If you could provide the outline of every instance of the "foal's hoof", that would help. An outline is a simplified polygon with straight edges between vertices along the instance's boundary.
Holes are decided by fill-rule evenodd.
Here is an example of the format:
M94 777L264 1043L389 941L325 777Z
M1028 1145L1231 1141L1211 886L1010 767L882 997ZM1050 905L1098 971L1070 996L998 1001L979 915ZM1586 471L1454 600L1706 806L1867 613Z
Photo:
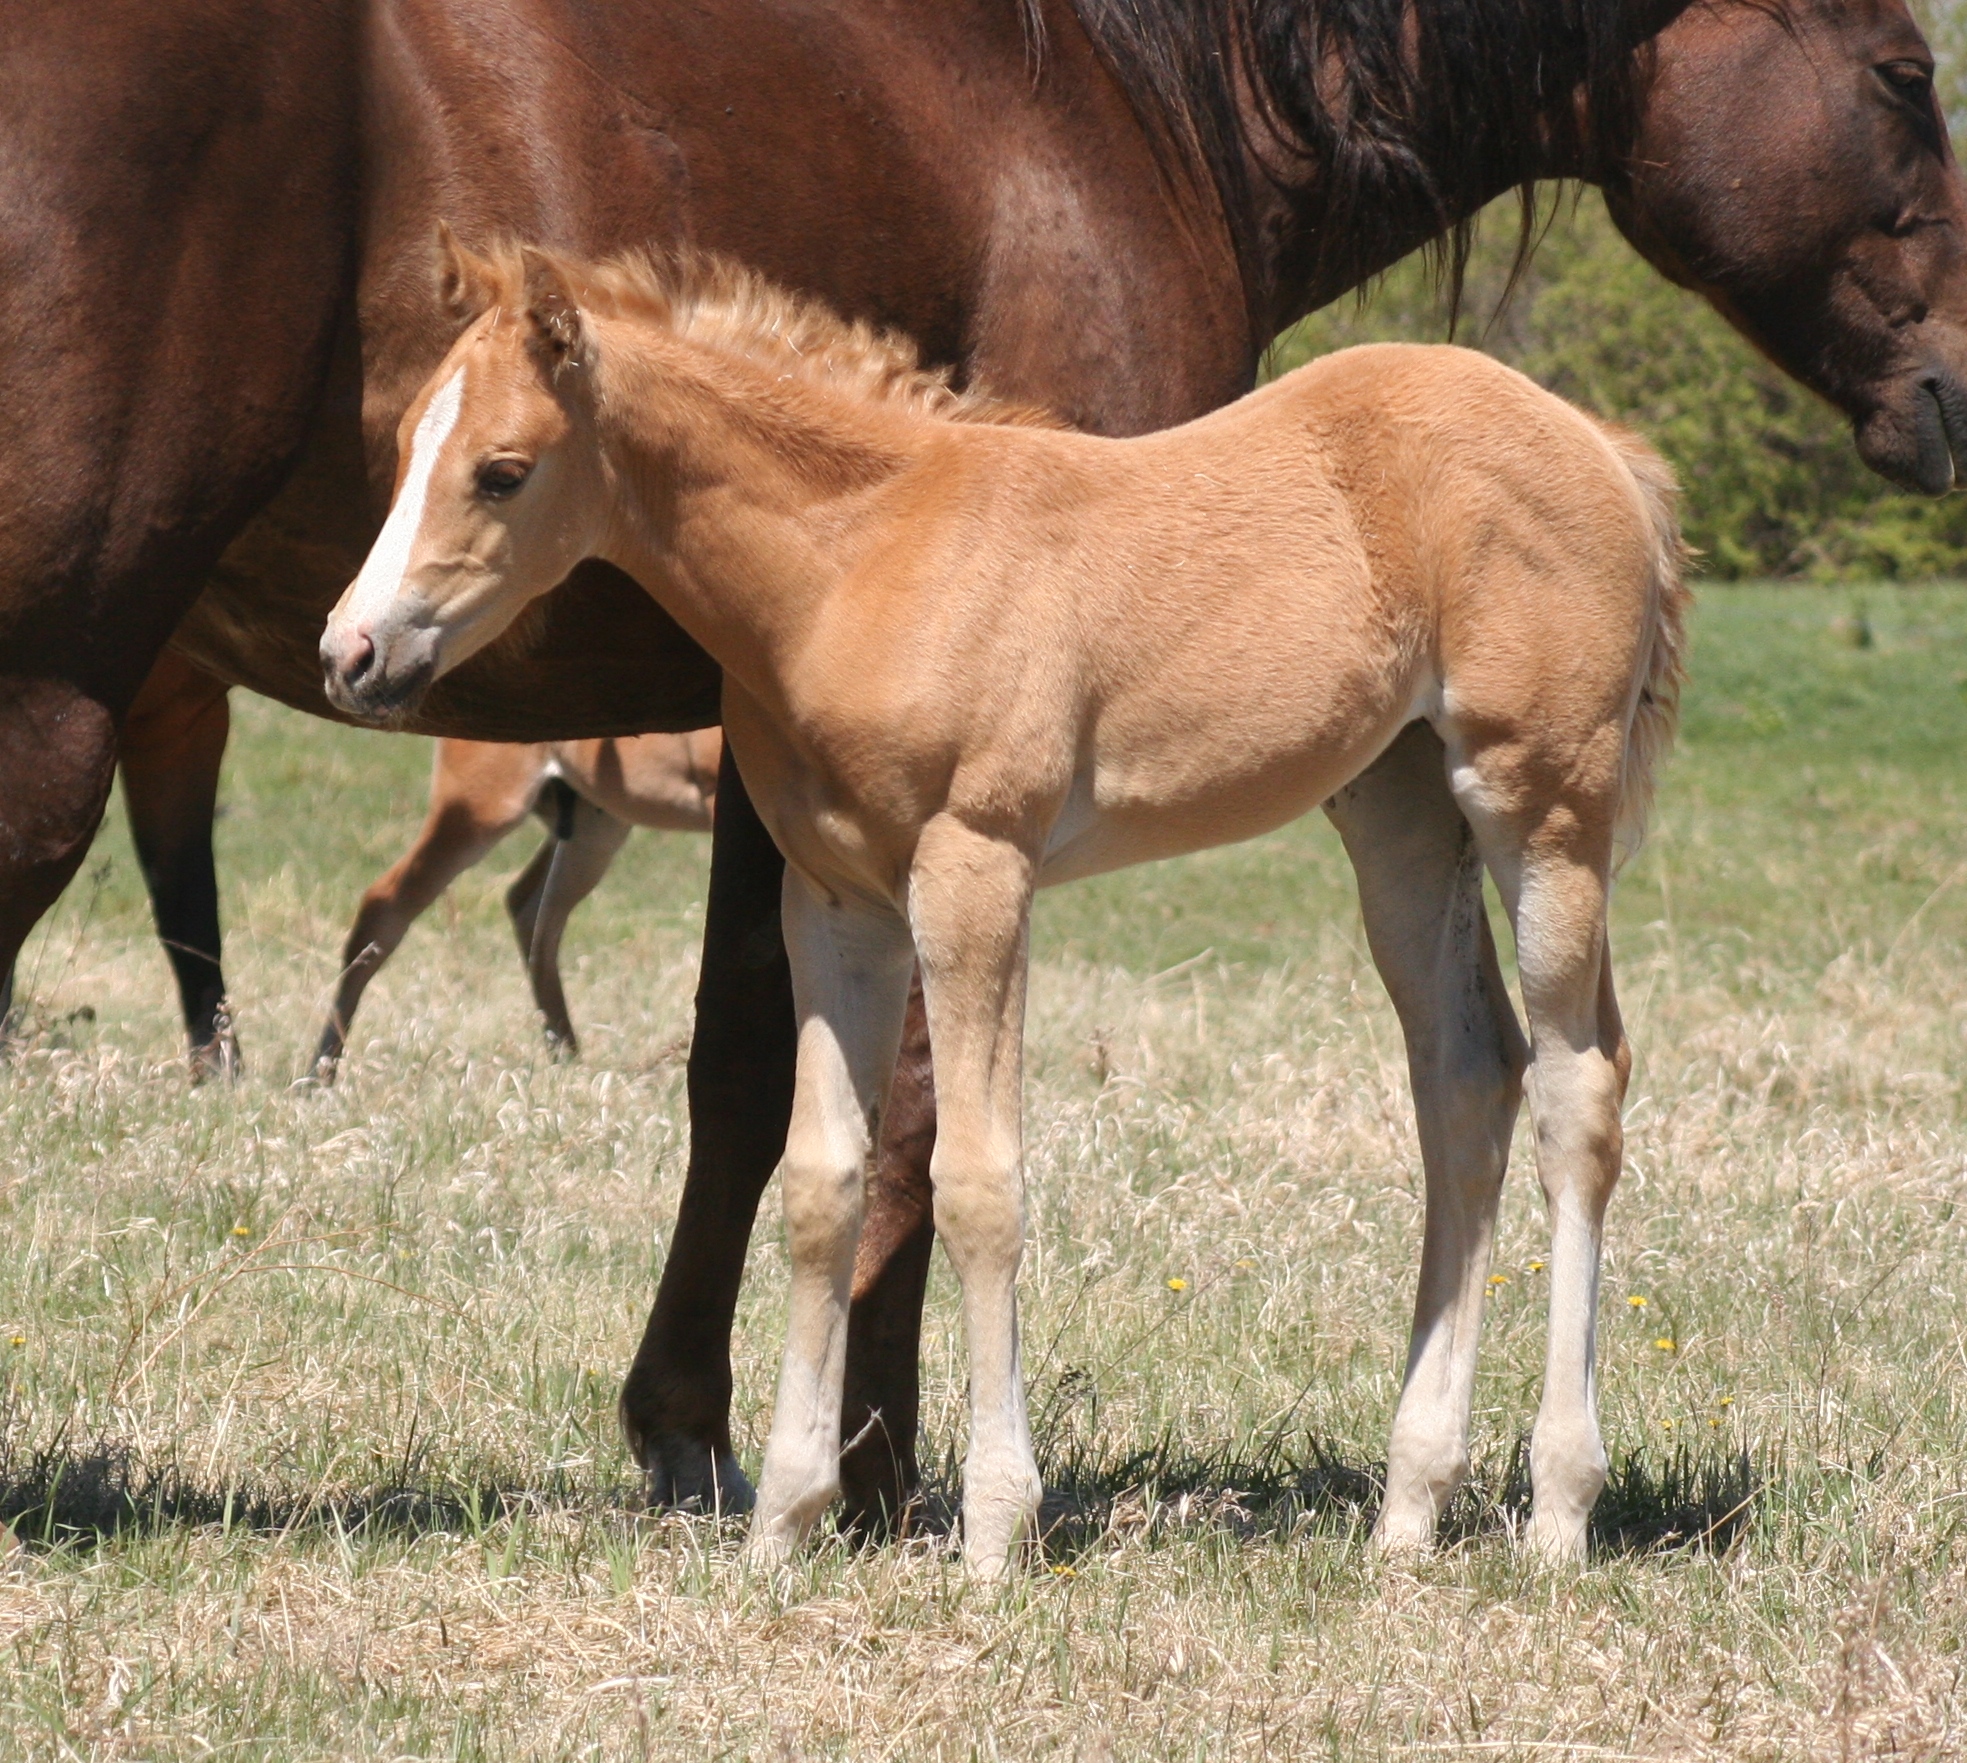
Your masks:
M756 1496L753 1486L728 1450L713 1453L699 1441L674 1433L641 1440L641 1463L646 1479L647 1500L652 1509L681 1511L721 1517L747 1514L754 1508Z
M1418 1503L1409 1508L1389 1501L1382 1509L1371 1534L1369 1549L1374 1558L1392 1563L1410 1563L1431 1554L1435 1548L1439 1523L1438 1514L1430 1503Z
M1582 1566L1587 1560L1587 1520L1583 1517L1564 1519L1549 1518L1542 1512L1533 1511L1532 1518L1523 1535L1522 1552L1538 1566L1553 1569Z
M773 1573L789 1565L799 1541L786 1526L778 1523L761 1523L754 1520L747 1534L740 1556L742 1567L751 1572Z

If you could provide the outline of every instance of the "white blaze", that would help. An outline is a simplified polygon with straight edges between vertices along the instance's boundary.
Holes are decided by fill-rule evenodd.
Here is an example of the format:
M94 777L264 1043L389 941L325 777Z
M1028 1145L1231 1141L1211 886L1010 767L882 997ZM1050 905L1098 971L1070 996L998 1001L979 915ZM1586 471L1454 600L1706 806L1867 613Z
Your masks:
M461 409L464 368L461 364L432 397L413 432L409 467L383 527L351 589L345 616L361 627L373 627L387 611L401 588L422 520L430 480L437 458L457 423Z

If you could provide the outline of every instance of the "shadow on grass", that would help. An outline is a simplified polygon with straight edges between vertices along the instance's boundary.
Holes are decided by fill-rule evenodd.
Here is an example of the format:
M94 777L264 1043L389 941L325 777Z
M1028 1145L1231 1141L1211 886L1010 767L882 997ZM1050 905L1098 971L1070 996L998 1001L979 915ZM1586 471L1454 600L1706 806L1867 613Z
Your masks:
M1300 1532L1364 1540L1384 1495L1385 1462L1356 1460L1315 1437L1290 1450L1280 1443L1254 1455L1196 1455L1165 1436L1152 1447L1107 1457L1086 1444L1041 1453L1047 1495L1040 1520L1047 1554L1056 1559L1076 1557L1117 1533L1212 1527L1250 1540L1279 1539ZM1600 1557L1694 1549L1719 1554L1729 1551L1751 1521L1765 1481L1749 1451L1677 1447L1663 1454L1632 1451L1615 1464L1590 1520L1591 1552ZM1443 1519L1441 1538L1448 1546L1521 1531L1531 1510L1526 1440L1519 1440L1508 1456L1477 1464Z
M364 1487L298 1489L268 1481L226 1485L190 1476L175 1462L152 1463L113 1441L76 1445L59 1438L37 1446L0 1442L0 1523L30 1547L88 1548L112 1537L208 1527L268 1535L299 1533L475 1536L524 1510L546 1507L634 1512L640 1503L630 1486L444 1483L411 1453L380 1481ZM1352 1460L1314 1437L1294 1451L1277 1446L1251 1456L1195 1454L1166 1436L1150 1447L1106 1455L1093 1440L1042 1450L1046 1496L1039 1520L1045 1554L1056 1561L1082 1556L1117 1536L1212 1530L1242 1539L1281 1541L1300 1532L1363 1540L1383 1495L1384 1463ZM1632 1452L1616 1465L1594 1511L1590 1535L1596 1555L1638 1554L1689 1548L1727 1552L1752 1518L1763 1482L1749 1454L1679 1448L1661 1457ZM1527 1453L1521 1441L1509 1456L1478 1466L1444 1518L1442 1538L1449 1545L1515 1532L1529 1516ZM956 1464L947 1460L931 1473L905 1528L916 1536L948 1534L954 1528L957 1498Z
M113 1537L212 1528L264 1535L327 1533L353 1539L381 1534L476 1536L518 1512L546 1507L628 1509L630 1492L568 1483L538 1487L445 1484L411 1459L371 1486L301 1489L268 1481L221 1484L189 1475L175 1462L154 1463L114 1441L75 1445L59 1439L29 1448L0 1449L0 1523L29 1548L91 1548Z

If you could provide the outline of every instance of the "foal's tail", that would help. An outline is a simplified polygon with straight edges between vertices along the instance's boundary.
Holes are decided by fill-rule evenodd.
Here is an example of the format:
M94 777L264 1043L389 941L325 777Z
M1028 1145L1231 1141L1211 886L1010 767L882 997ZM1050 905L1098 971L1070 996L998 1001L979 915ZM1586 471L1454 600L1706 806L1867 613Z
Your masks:
M1677 725L1684 666L1686 613L1691 597L1683 578L1690 554L1681 537L1676 510L1679 488L1668 465L1655 450L1634 433L1604 424L1606 436L1634 481L1646 517L1648 546L1648 606L1644 658L1635 684L1636 698L1624 754L1620 800L1615 830L1615 862L1621 866L1640 849L1654 792L1656 769L1671 747Z

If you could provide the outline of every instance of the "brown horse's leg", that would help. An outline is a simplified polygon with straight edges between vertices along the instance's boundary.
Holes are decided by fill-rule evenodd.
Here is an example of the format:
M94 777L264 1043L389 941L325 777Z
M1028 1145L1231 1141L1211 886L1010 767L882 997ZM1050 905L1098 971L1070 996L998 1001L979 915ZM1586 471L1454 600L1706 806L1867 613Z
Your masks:
M738 1469L730 1442L729 1341L748 1241L764 1186L782 1155L791 1106L794 1059L792 996L780 922L783 862L753 808L727 748L720 772L712 872L688 1086L693 1144L676 1228L651 1316L621 1396L622 1425L648 1478L651 1500L749 1507L751 1486ZM871 1410L885 1417L843 1464L851 1509L863 1515L899 1512L915 1486L916 1353L928 1245L926 1148L932 1137L920 1067L925 1036L914 1027L870 1196L850 1313L847 1404L842 1415L850 1439L864 1428Z
M841 1473L844 1526L860 1534L880 1534L900 1521L920 1482L917 1454L919 1351L921 1316L934 1237L929 1166L937 1133L927 1021L919 975L911 986L902 1042L859 1239L849 1330Z
M241 1066L220 963L220 922L213 852L213 828L219 779L229 732L228 692L225 683L167 651L157 662L126 718L119 751L123 790L133 841L150 897L157 930L177 979L195 1081L216 1074L236 1076Z
M30 930L60 896L92 844L114 775L118 737L112 710L85 689L55 674L12 673L0 671L0 976L0 1036L5 1033L18 1000L14 988L14 962Z

